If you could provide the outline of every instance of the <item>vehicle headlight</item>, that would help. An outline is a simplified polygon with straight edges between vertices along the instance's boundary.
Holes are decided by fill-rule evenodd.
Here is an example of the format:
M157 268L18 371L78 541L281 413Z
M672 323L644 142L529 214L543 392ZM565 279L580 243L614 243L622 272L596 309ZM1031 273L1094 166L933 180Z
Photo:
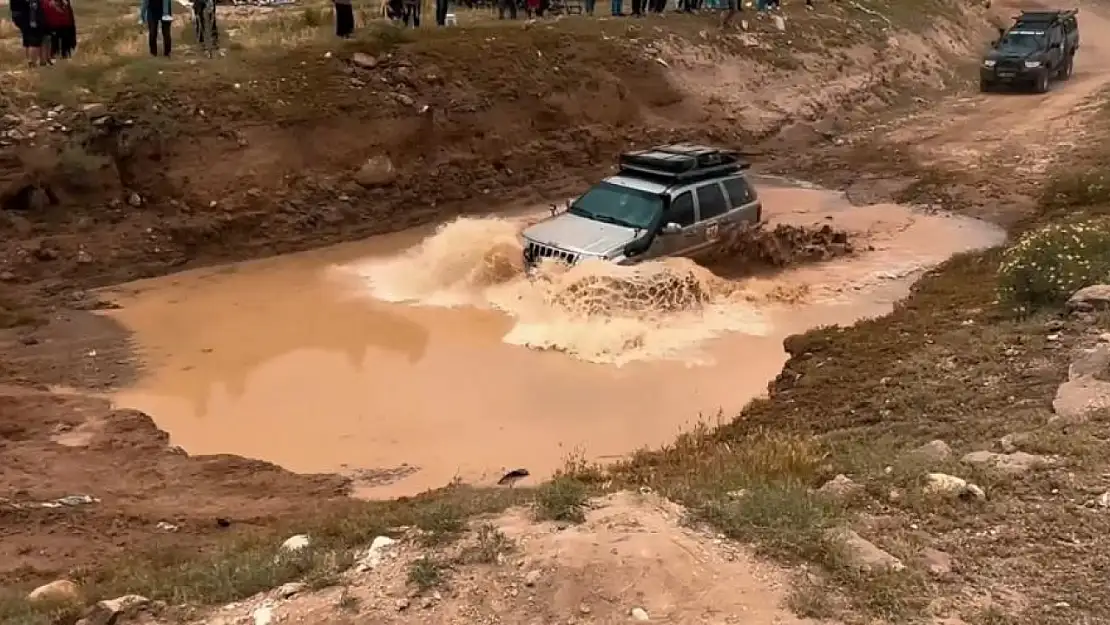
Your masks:
M1042 61L1025 61L1024 66L1029 69L1038 68L1042 66Z
M994 68L997 62L994 60L989 59L982 61L982 66L986 68Z

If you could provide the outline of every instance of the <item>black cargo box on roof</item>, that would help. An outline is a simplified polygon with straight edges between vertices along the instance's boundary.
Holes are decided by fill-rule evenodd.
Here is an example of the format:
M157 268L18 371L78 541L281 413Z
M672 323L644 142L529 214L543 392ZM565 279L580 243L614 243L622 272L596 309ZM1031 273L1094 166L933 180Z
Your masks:
M1017 25L1049 25L1056 21L1070 17L1074 17L1078 14L1078 9L1073 9L1069 10L1041 11L1022 11L1021 14L1013 18Z
M621 172L639 176L648 176L676 182L693 180L736 172L749 168L750 164L743 160L740 153L736 151L692 144L673 144L655 147L645 150L626 152L620 155L619 164Z

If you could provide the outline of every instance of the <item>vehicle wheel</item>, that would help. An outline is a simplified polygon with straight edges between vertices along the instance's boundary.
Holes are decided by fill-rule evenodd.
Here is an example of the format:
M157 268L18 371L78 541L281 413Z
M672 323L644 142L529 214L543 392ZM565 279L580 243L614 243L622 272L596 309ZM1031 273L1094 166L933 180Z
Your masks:
M991 82L980 79L980 93L989 93L994 90L994 86Z
M1048 72L1045 72L1038 76L1035 82L1034 87L1035 92L1041 94L1049 92L1049 79Z
M1067 80L1071 78L1073 73L1073 69L1074 57L1069 56L1065 62L1063 67L1061 68L1060 75L1060 80Z

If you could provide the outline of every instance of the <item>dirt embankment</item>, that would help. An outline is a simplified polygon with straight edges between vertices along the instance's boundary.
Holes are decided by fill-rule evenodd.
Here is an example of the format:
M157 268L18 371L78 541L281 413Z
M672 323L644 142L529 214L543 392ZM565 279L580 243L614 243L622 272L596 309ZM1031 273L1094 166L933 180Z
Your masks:
M411 226L463 211L480 212L576 190L607 169L619 149L673 138L796 149L835 138L839 127L904 100L897 88L904 82L939 88L952 79L947 60L967 53L978 39L979 12L936 2L908 17L902 3L830 4L812 12L789 5L783 30L771 18L746 17L745 28L719 34L710 20L678 17L640 22L567 20L521 27L461 29L400 40L396 34L334 46L309 46L277 56L175 65L109 91L93 90L61 109L46 105L4 117L6 144L0 151L0 318L14 324L37 316L47 327L6 333L0 340L6 358L0 383L111 387L130 371L114 328L86 331L94 321L73 309L97 306L73 291L194 265L300 249ZM0 508L5 536L0 576L13 581L43 580L75 567L98 565L123 551L170 543L193 549L217 537L242 526L272 526L315 513L335 500L342 487L329 478L293 476L268 465L228 457L193 459L165 447L165 438L144 416L112 413L102 401L46 394L42 388L3 394L4 456L23 460L5 464L0 479L17 503L39 502L94 490L101 501L94 506ZM172 533L158 527L163 520L179 528Z

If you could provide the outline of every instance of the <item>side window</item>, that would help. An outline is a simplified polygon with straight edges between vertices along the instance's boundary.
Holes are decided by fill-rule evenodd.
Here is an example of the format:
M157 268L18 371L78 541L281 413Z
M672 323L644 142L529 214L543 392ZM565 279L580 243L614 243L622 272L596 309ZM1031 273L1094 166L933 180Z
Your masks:
M676 223L684 227L692 225L695 221L695 211L691 192L686 191L673 200L667 213L667 217L666 221Z
M744 178L731 178L723 182L732 209L738 208L753 201L754 197L751 189L747 182Z
M697 195L700 212L700 219L704 220L713 218L723 214L729 210L723 193L719 183L714 182L703 186L697 189Z

